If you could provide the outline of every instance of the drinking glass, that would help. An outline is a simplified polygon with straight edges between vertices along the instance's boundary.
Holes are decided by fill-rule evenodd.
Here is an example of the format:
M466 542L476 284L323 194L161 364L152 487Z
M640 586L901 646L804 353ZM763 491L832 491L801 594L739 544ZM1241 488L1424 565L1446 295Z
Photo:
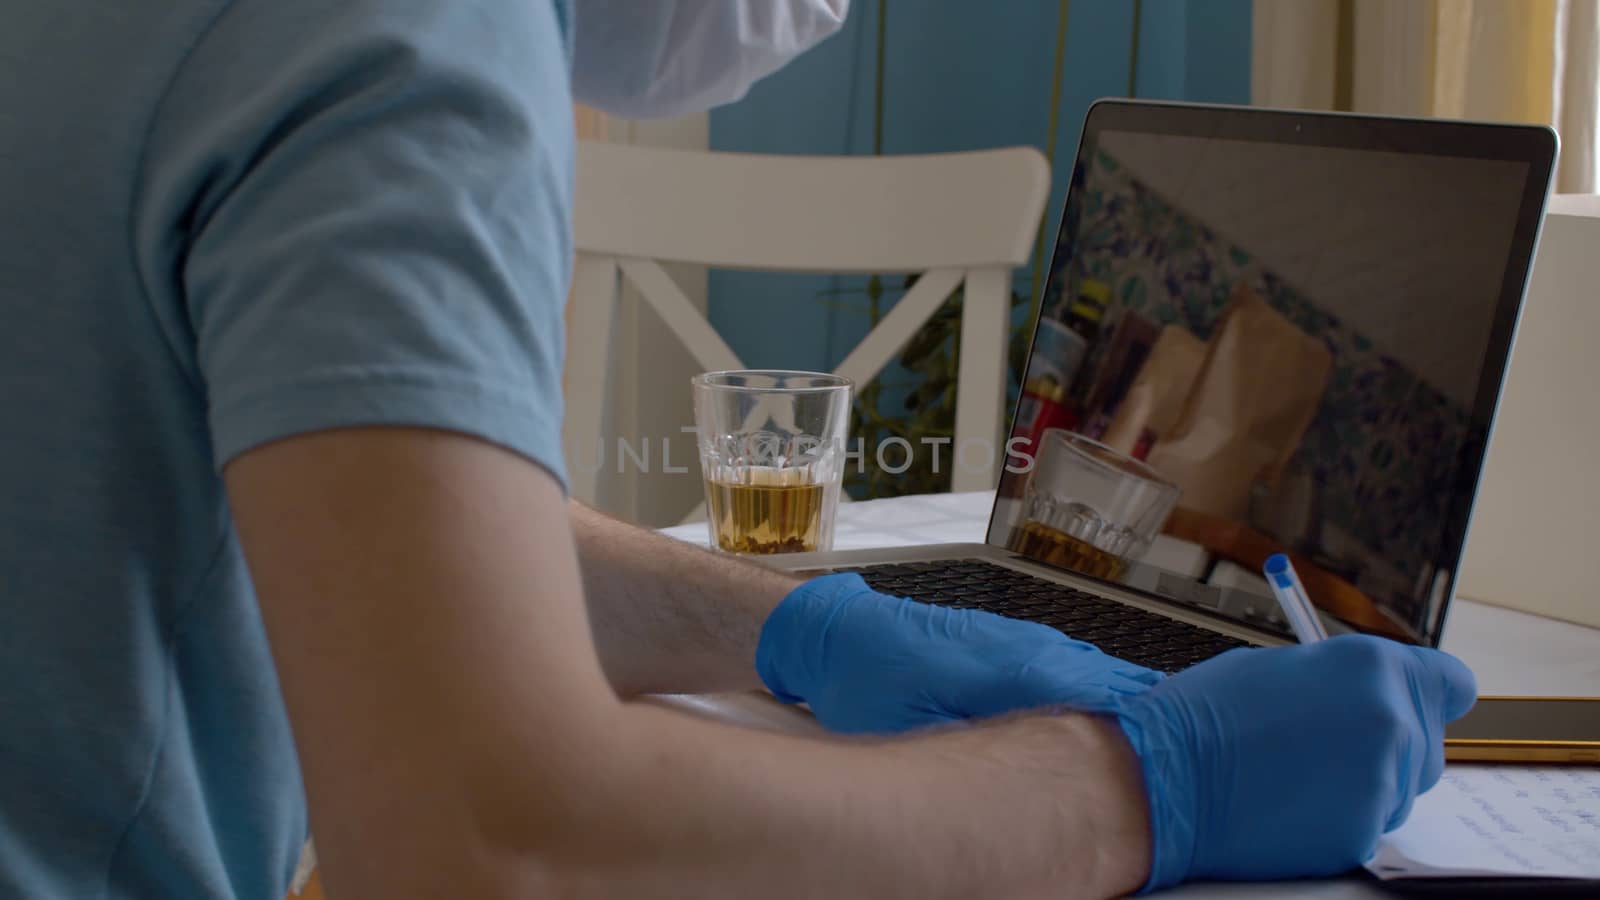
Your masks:
M1149 465L1076 433L1060 429L1048 429L1041 438L1033 470L1024 491L1022 516L1007 542L1010 549L1030 558L1105 580L1117 580L1125 573L1128 562L1143 555L1179 500L1180 488L1160 477Z
M829 374L781 370L741 370L706 373L693 378L695 414L712 544L725 552L751 554L819 551L832 549L834 524L845 461L845 445L853 386L848 379Z

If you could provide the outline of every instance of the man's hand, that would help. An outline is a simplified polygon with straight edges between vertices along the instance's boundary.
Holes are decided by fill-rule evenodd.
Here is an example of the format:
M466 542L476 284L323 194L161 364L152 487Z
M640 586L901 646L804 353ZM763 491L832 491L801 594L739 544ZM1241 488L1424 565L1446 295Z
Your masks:
M1153 833L1153 862L1148 888L1161 887L1189 879L1267 879L1335 874L1356 867L1370 857L1381 834L1404 822L1416 795L1429 789L1442 775L1444 724L1465 714L1475 700L1475 679L1463 663L1441 652L1365 636L1345 636L1312 645L1232 651L1186 671L1143 694L1118 702L1120 722L1142 762Z
M1142 692L1162 679L1160 673L1117 659L1046 626L973 610L948 609L877 594L856 574L838 574L813 579L792 591L770 616L762 630L756 656L758 672L769 689L786 702L807 702L824 726L839 732L892 733L927 725L1045 706L1068 706L1104 709L1123 696Z

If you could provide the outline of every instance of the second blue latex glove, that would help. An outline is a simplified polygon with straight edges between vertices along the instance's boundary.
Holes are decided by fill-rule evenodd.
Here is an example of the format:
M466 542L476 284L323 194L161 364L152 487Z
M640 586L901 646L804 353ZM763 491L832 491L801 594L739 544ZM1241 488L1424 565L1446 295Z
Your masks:
M1104 708L1118 698L1144 691L1162 679L1162 674L1107 655L1052 628L979 611L938 607L876 593L856 574L838 574L815 578L792 591L771 614L762 629L757 652L757 669L766 686L784 702L806 702L825 727L842 733L892 733L927 725L1052 705Z
M1464 664L1443 652L1352 634L1310 645L1231 651L1178 674L1149 691L1114 703L1115 711L1142 765L1154 843L1148 890L1190 879L1270 879L1331 875L1359 866L1371 856L1382 833L1403 823L1416 796L1430 788L1442 775L1444 725L1467 712L1476 698L1475 679Z

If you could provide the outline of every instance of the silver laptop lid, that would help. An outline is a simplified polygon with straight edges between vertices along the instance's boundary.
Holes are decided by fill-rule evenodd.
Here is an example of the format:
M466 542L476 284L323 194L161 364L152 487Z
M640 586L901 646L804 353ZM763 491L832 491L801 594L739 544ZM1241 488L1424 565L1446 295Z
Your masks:
M1436 646L1454 581L1554 163L1556 136L1547 128L1103 100L1087 117L1064 208L1009 445L1013 449L988 532L988 542L1048 562L1040 544L1022 542L1030 456L1049 427L1080 433L1142 460L1181 492L1155 543L1109 571L1116 582L1186 606L1286 633L1259 569L1268 553L1289 551L1314 602L1357 628Z

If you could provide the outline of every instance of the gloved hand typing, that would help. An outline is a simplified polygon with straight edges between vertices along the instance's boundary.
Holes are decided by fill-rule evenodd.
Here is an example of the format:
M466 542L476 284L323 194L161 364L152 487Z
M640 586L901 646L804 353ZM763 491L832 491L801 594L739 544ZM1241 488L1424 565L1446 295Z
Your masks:
M1445 653L1365 636L1342 636L1315 645L1231 651L1172 677L1145 693L1119 699L1111 705L1142 764L1153 832L1152 870L1146 890L1193 878L1263 879L1334 874L1359 866L1371 855L1381 834L1398 826L1409 813L1415 796L1435 785L1443 770L1443 725L1463 715L1476 700L1475 678L1463 663Z
M792 591L766 620L759 639L756 668L767 687L784 702L807 702L822 724L833 731L891 733L925 725L1048 705L1107 707L1123 696L1147 690L1162 674L1107 655L1091 645L1070 639L1052 628L979 611L942 608L876 593L856 574L839 574L815 578Z

